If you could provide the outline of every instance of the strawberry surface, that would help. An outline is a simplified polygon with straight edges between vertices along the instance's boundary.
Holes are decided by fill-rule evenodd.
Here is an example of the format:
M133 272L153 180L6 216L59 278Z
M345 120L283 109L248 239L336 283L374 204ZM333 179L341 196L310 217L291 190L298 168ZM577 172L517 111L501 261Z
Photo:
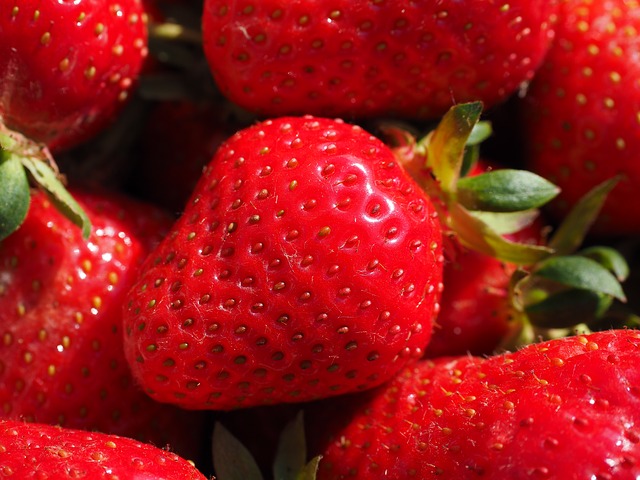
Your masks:
M515 479L534 478L557 479L632 479L640 475L640 454L638 425L640 408L639 381L640 332L632 330L610 330L588 335L579 335L530 345L516 352L487 358L467 356L441 358L404 369L392 382L372 391L321 402L305 413L312 427L308 433L317 453L322 455L318 479L404 479L408 478L475 479Z
M307 116L272 119L242 130L224 143L205 170L183 214L160 246L151 254L129 294L125 309L125 350L134 375L154 399L196 409L226 409L270 403L303 401L371 387L390 378L404 365L421 357L431 335L431 325L441 288L442 257L440 224L430 200L404 171L387 146L361 128L341 121Z
M415 2L403 0L379 0L360 2L345 0L322 2L272 0L257 2L243 0L205 0L202 26L205 52L215 80L224 94L243 107L266 116L289 114L309 114L346 117L397 116L416 118L433 118L441 115L454 103L481 100L489 107L505 99L534 74L549 45L552 34L550 21L556 2L547 0L533 3L527 0L468 2L450 0L434 2Z
M611 193L594 227L594 234L616 236L640 233L640 204L636 199L640 178L640 165L636 160L640 139L638 127L638 112L640 108L640 91L637 80L640 73L640 52L637 31L640 26L640 7L636 1L608 0L595 2L583 0L563 0L559 13L554 44L528 91L523 104L528 168L550 179L563 190L553 210L559 218L587 192L602 181L622 174L622 180Z
M151 248L156 246L170 225L171 217L158 208L111 194L73 189L73 193L89 214L93 224L92 235L85 241L80 230L60 214L42 192L33 193L27 218L18 230L0 243L0 417L100 431L139 438L161 445L185 442L182 446L197 444L195 421L181 412L153 402L134 382L125 359L122 342L122 304L136 271Z
M18 131L35 141L45 143L53 150L65 149L88 139L110 122L130 96L147 53L147 37L146 16L140 0L32 0L24 1L10 0L0 3L0 120L9 128Z
M94 432L89 432L39 424L28 424L18 421L0 420L0 476L14 478L55 479L78 478L132 480L152 479L163 480L202 480L206 479L194 466L176 454L162 450L157 447L126 438Z

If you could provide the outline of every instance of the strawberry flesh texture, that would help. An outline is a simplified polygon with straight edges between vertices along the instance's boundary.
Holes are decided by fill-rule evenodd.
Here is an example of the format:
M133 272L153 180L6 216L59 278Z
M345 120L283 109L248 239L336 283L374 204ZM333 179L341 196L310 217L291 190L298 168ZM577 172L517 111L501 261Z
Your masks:
M387 147L360 128L338 121L308 117L284 117L242 130L224 144L208 166L185 211L161 246L152 254L131 292L125 314L125 350L135 376L153 398L191 408L222 410L267 403L296 402L372 387L392 377L405 363L420 358L431 334L431 325L440 291L442 263L440 225L431 203L399 165Z
M551 210L559 219L592 188L606 180L620 174L625 176L610 194L592 232L599 235L615 236L640 234L640 204L637 200L637 193L640 182L640 164L635 160L640 143L638 133L638 112L640 108L640 92L637 79L640 74L639 50L637 36L628 34L640 28L640 11L635 2L612 0L594 2L579 0L571 0L562 3L556 28L557 34L554 44L529 89L523 105L526 141L529 145L527 167L558 185L562 190Z
M19 229L0 244L0 393L1 417L53 424L130 436L161 444L178 441L186 448L191 448L197 427L190 433L188 425L197 425L191 416L152 401L134 382L124 355L122 340L122 305L125 294L144 258L171 226L171 217L158 208L106 193L94 193L73 189L73 195L89 215L93 225L93 232L88 240L83 240L81 231L59 213L42 192L34 193L27 217ZM179 429L172 425L178 418L182 424Z
M21 2L10 0L0 4L0 119L8 127L38 142L44 143L54 151L70 148L94 136L117 115L132 91L147 53L146 17L140 0L88 0L74 1L44 0L37 2Z
M318 403L306 413L313 452L323 454L318 479L359 478L373 479L438 478L474 479L479 478L636 478L640 474L639 423L640 401L638 361L640 353L640 333L632 330L611 330L584 336L568 337L526 347L519 352L486 358L466 356L444 357L405 369L390 383L371 392Z
M20 421L0 420L0 473L3 477L48 479L79 478L131 480L151 479L178 480L203 480L206 478L194 466L174 453L164 451L157 447L126 438L117 436L38 424L26 424Z
M488 108L504 100L524 82L532 77L548 48L552 35L550 19L556 8L554 1L468 2L453 1L427 2L412 2L401 0L354 2L347 0L315 2L205 0L203 21L204 48L214 77L222 92L240 106L265 116L296 114L349 117L399 116L413 118L437 118L455 103L482 100Z

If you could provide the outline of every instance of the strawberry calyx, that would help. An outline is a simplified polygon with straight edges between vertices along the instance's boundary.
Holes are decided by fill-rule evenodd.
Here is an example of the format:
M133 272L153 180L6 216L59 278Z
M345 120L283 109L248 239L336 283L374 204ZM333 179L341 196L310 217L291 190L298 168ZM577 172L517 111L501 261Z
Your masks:
M58 170L51 154L46 146L32 141L20 134L10 130L0 123L0 240L5 238L16 230L23 222L27 214L30 201L30 188L35 187L40 188L45 191L57 209L81 229L84 238L88 238L91 230L91 224L87 215L66 188L64 178Z
M401 163L424 190L434 201L447 236L464 247L517 266L511 279L509 298L514 315L513 336L504 340L504 348L511 349L538 339L573 333L578 324L585 330L601 322L614 301L625 303L626 299L621 283L629 276L625 258L612 247L594 246L579 250L596 219L608 194L620 179L607 180L587 194L555 229L550 237L541 244L520 243L506 239L504 235L516 232L531 224L540 214L543 207L560 193L560 188L539 175L525 170L497 169L473 176L465 176L470 164L477 160L479 144L492 132L481 120L482 103L474 102L453 106L434 129L418 140L412 133L391 125L383 125L381 129Z
M315 480L321 456L317 456L308 461L303 415L301 410L284 428L280 435L273 464L273 478L283 480ZM264 480L264 476L251 453L222 423L217 422L214 427L212 444L214 467L217 480L232 480L236 479L251 480Z

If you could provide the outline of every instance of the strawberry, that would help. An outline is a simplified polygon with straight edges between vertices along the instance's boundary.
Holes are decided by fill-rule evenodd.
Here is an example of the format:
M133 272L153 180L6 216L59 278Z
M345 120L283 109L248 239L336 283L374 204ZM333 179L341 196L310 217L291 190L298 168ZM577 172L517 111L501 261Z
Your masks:
M124 356L122 340L122 305L126 292L143 260L168 229L171 219L163 210L110 193L86 192L74 188L74 194L91 217L94 227L88 239L53 207L49 199L40 191L34 192L27 218L18 230L0 243L0 418L55 424L87 430L96 430L143 439L160 445L184 442L185 449L196 443L197 422L188 415L154 402L135 384ZM178 420L184 424L178 429L173 425Z
M221 146L202 176L183 213L161 244L150 256L129 293L125 309L125 352L135 377L153 399L189 408L224 410L270 403L297 402L373 387L391 378L402 366L421 357L431 335L431 324L441 288L442 257L440 224L430 200L399 165L389 147L361 128L338 120L307 116L268 120L239 131Z
M4 1L0 5L0 120L9 128L20 132L32 140L46 144L53 151L64 149L89 139L111 121L131 94L147 52L146 16L140 0L81 0L77 1L33 0L28 2Z
M443 282L444 288L440 303L441 308L435 321L433 335L424 354L429 357L470 353L476 355L491 354L519 328L519 314L514 307L512 299L511 281L518 266L460 245L455 237L451 237L445 244L445 260L443 274ZM525 244L543 244L543 222L538 218L523 228L504 236L509 240ZM484 167L477 166L471 174L480 174Z
M527 0L471 2L449 0L434 2L410 2L402 0L295 2L276 0L259 2L220 0L205 0L202 26L205 50L213 76L223 93L240 106L264 116L291 114L309 114L359 118L391 115L412 118L437 118L455 103L481 100L488 108L507 98L525 81L531 78L546 52L552 37L550 20L555 11L555 0L546 0L533 3Z
M148 478L168 480L202 480L206 478L191 463L175 454L128 438L39 424L29 424L17 421L0 420L0 473L1 477L50 479L77 478L108 479L130 480Z
M640 332L633 330L610 330L586 335L579 335L530 345L516 352L487 358L467 356L442 358L405 368L392 382L372 391L319 402L304 413L310 427L308 436L321 456L318 479L398 479L417 478L474 479L537 478L556 479L579 478L618 479L637 478L640 473L640 396L637 391L640 380Z
M563 0L556 25L556 39L545 61L532 82L522 105L524 123L524 134L529 145L527 167L557 184L563 190L552 211L559 219L587 191L605 179L622 175L621 181L611 193L593 230L594 234L608 237L640 233L640 204L635 200L640 181L640 166L636 160L636 152L640 145L638 130L638 112L640 108L640 92L637 81L640 70L640 49L635 32L640 28L640 8L636 1L610 0L594 2L587 0Z

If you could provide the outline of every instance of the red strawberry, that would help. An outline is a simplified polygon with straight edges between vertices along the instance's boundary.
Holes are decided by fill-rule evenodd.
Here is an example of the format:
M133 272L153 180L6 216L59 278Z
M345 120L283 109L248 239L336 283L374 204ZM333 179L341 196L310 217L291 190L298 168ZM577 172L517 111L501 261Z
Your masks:
M196 409L224 409L282 402L296 402L369 388L386 381L405 364L421 357L431 334L431 323L439 298L442 264L440 225L430 200L402 169L388 147L361 128L339 121L307 116L272 119L240 131L221 146L207 168L183 214L164 241L150 257L129 294L125 314L125 352L136 378L154 399Z
M411 2L404 0L357 2L347 0L293 3L283 0L255 2L219 0L205 0L202 26L205 52L215 79L223 93L242 107L266 116L289 114L308 114L348 117L365 117L394 115L413 118L433 118L439 116L455 103L481 100L489 107L505 99L534 74L548 47L551 39L550 19L555 10L555 0L532 2L526 0L465 2L451 0L432 2Z
M80 0L76 1L39 0L27 2L3 1L0 5L0 118L7 127L20 132L34 141L45 143L53 150L68 148L90 138L113 118L130 95L147 52L146 16L140 0Z
M18 230L0 243L0 417L54 424L89 430L96 430L144 439L160 445L186 440L190 445L197 441L190 416L153 402L134 382L124 355L122 340L122 303L136 272L145 257L168 230L171 217L154 207L110 194L88 193L74 189L75 196L91 217L93 228L91 236L85 241L81 232L57 211L42 192L34 193L27 218ZM176 428L177 418L184 424Z
M435 321L433 334L425 353L429 357L470 353L476 355L491 354L505 341L517 332L520 326L518 318L520 314L514 308L510 290L512 277L518 266L456 244L454 255L445 261L443 275L444 289L440 303L441 309ZM542 222L536 221L521 230L505 237L512 241L539 245L542 239ZM450 243L458 243L453 238Z
M516 317L520 314L515 309L511 296L510 283L518 265L500 260L496 258L462 246L456 237L452 236L445 244L445 260L443 274L443 282L444 288L440 303L440 310L434 324L433 334L425 353L429 357L470 353L476 355L491 354L504 341L516 332L519 326ZM520 230L504 235L508 240L525 244L541 244L543 239L543 223L537 218ZM474 176L493 169L483 160L474 166L467 176Z
M306 412L307 421L315 426L308 432L311 441L319 441L322 456L318 479L457 479L515 479L534 478L557 479L631 479L640 476L640 371L637 367L640 360L640 332L632 330L611 330L593 334L569 337L531 345L515 353L485 358L467 356L427 361L406 369L390 383L373 391L326 401Z
M78 478L132 480L146 479L169 480L203 480L206 478L193 465L177 455L131 439L94 432L89 432L39 424L27 424L17 421L1 420L0 425L0 473L1 477L45 479Z
M550 179L563 190L553 212L560 217L590 189L604 180L621 174L625 177L611 193L594 228L595 233L611 236L640 233L640 203L636 199L640 181L640 165L636 160L640 139L638 132L638 112L640 108L640 91L637 80L640 73L640 47L636 33L640 26L640 8L636 1L618 0L593 1L585 0L563 0L556 27L557 35L554 45L531 85L524 102L525 132L530 148L528 168Z

